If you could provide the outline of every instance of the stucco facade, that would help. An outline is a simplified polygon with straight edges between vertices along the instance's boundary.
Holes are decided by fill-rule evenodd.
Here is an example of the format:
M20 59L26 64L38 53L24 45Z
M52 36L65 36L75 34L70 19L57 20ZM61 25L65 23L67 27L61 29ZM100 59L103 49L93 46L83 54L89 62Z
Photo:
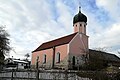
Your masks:
M88 36L85 35L81 33L77 33L71 40L68 44L60 45L59 46L55 46L54 49L52 48L39 51L35 52L33 52L32 57L32 65L36 65L36 60L39 55L39 67L50 68L52 68L53 61L54 63L54 68L62 68L66 69L70 68L70 69L74 66L69 66L73 64L73 56L75 57L75 61L76 67L79 62L79 65L84 63L82 59L81 60L81 56L87 54L86 52L88 49ZM55 62L57 61L57 56L56 56L58 52L59 54L60 52L60 63ZM42 63L44 62L43 59L45 54L46 56L46 63ZM53 54L55 51L55 56L53 56ZM53 60L54 58L54 62Z
M88 41L88 36L86 36L80 33L76 34L76 36L70 41L69 46L69 51L68 49L69 53L69 65L73 65L68 67L71 69L74 67L80 66L81 65L85 63L85 62L82 58L82 56L87 54L88 48L88 43L87 45Z
M32 54L32 63L30 64L35 65L36 65L36 61L37 57L39 57L39 61L38 59L39 63L39 67L41 67L52 68L53 56L53 48L51 48L49 49L43 50L35 52ZM55 66L53 67L56 67L61 68L59 67L63 68L61 67L67 67L67 61L68 57L67 59L68 55L67 57L68 53L68 44L63 45L57 46L55 48L55 56L54 60L55 58L54 62ZM58 61L56 59L56 55L59 51L60 55L60 63L55 62ZM46 63L43 63L43 60L45 54L46 56Z
M74 67L82 65L84 63L84 59L83 61L82 56L86 55L89 49L88 44L88 36L86 34L87 17L79 11L80 12L76 15L75 16L73 20L74 33L67 36L66 36L56 39L55 40L44 43L37 48L37 49L33 51L32 56L32 65L36 65L36 59L38 55L39 57L39 67L50 68L57 68L72 69Z
M51 47L50 49L39 51L33 53L32 56L32 62L31 63L32 65L36 65L37 59L37 57L39 57L38 62L39 60L39 66L42 66L43 64L43 56L46 55L46 62L50 64L51 63L52 63L53 49ZM48 65L48 64L47 63L47 65Z

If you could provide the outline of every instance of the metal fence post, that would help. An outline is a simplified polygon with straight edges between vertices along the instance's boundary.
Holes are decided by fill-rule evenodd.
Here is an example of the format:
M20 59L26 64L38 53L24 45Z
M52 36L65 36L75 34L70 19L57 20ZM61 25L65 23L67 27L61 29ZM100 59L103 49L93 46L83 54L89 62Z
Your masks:
M13 80L13 70L12 68L12 73L11 80Z
M68 80L68 70L65 70L65 80Z
M36 80L39 80L39 64L37 63L39 63L38 59L39 61L39 56L37 56L36 65L36 72L37 70L36 75Z
M39 70L37 70L36 79L37 80L39 80Z

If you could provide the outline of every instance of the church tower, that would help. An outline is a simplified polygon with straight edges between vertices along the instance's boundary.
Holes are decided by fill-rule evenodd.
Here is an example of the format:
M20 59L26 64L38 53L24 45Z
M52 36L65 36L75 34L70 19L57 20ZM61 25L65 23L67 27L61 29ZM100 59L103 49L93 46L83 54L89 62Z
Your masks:
M86 34L87 18L81 11L81 7L79 7L79 11L78 14L77 14L74 16L73 21L74 33L79 33L80 37L81 46L82 45L84 46L82 47L80 48L82 49L86 52L84 53L87 53L89 49L88 40L88 36Z
M77 32L87 35L86 34L86 29L87 21L87 17L82 13L81 12L81 7L79 7L79 11L78 14L75 15L73 19L73 25L75 34Z

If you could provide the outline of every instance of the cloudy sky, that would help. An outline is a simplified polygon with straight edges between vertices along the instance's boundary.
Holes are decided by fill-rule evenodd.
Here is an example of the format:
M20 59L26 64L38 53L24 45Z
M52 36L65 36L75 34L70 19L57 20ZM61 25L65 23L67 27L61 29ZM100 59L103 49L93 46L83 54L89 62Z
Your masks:
M88 20L87 24L87 35L89 35L89 40L90 48L107 47L108 52L113 52L118 55L116 51L120 51L120 0L0 0L0 25L5 25L7 30L10 35L10 44L13 49L10 53L10 57L12 56L18 58L24 58L25 53L31 53L35 49L43 42L44 42L58 38L69 34L73 33L73 28L72 23L74 15L78 13L78 8L80 4L82 8L81 7L82 13L83 13L87 16Z

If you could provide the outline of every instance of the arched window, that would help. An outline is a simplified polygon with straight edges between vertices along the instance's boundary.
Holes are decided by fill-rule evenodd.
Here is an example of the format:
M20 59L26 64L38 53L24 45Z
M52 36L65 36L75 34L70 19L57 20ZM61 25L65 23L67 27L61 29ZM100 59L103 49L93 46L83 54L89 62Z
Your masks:
M82 26L82 24L79 25Z
M60 54L59 51L56 55L56 63L60 63Z
M76 26L77 28L77 25Z
M46 54L44 54L43 57L43 63L46 63Z

